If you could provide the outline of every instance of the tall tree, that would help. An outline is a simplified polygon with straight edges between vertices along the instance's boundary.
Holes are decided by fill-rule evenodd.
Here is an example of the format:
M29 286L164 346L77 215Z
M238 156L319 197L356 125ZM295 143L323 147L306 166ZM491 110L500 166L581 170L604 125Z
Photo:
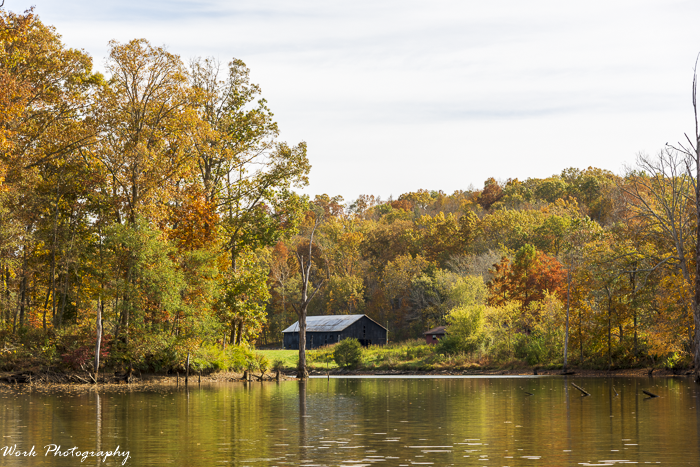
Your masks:
M191 167L192 160L189 156L192 136L197 123L193 105L194 97L189 85L185 68L179 57L160 47L154 47L144 39L136 39L123 44L112 41L106 69L111 75L107 89L99 96L96 117L103 124L101 141L93 154L105 167L111 179L114 215L117 222L127 221L133 225L139 216L158 221L164 212L161 203L175 192L175 185Z
M322 207L316 206L312 204L312 219L308 231L308 238L298 244L296 253L301 279L300 301L294 307L298 317L299 347L299 357L297 371L297 377L301 379L308 378L308 371L306 361L306 323L307 313L309 305L327 278L319 274L319 265L314 263L314 256L319 257L318 254L314 255L314 236L318 228L324 220L325 212Z
M32 304L32 296L36 295L36 274L44 268L34 266L38 244L36 237L37 227L51 217L43 215L48 211L58 212L52 196L41 196L37 187L53 184L58 193L71 191L64 186L71 177L55 177L56 172L66 172L58 167L70 165L76 167L76 152L94 141L95 132L89 114L93 94L102 82L101 75L91 73L92 61L84 52L65 48L54 29L41 23L32 9L20 15L2 10L0 14L0 176L9 187L0 194L1 210L6 210L7 214L0 223L2 244L9 240L15 245L0 249L0 270L4 270L6 297L14 285L20 298L18 308L20 328L23 324ZM72 159L69 165L63 162ZM15 270L9 271L12 263Z
M697 180L687 172L692 162L687 154L672 147L666 147L655 157L640 155L637 159L637 167L641 170L629 173L619 185L625 204L629 224L639 223L643 228L640 235L646 242L656 247L648 249L644 260L649 263L645 269L652 270L667 267L678 270L691 291L697 284L697 266L693 267L691 255L694 247L698 255L700 247L697 243L697 226L695 193L697 189ZM700 311L698 307L697 296L693 295L687 303L693 311L696 330L700 328ZM699 333L695 331L693 350L694 359L700 358L698 343ZM700 362L696 360L696 372Z
M217 61L209 58L194 60L191 64L190 78L192 87L198 92L197 111L202 123L198 128L192 144L198 169L198 179L207 204L217 211L220 234L226 238L222 243L230 258L230 277L256 279L243 288L227 280L225 290L228 305L245 303L244 290L257 290L261 275L239 270L240 260L258 249L271 246L296 231L304 211L302 198L291 190L295 187L302 187L307 184L310 167L303 142L293 147L277 140L279 131L265 100L261 98L259 86L250 82L249 70L241 60L233 59L224 71ZM220 315L229 317L231 342L240 342L246 323L253 323L248 317L261 315L258 311L251 313L238 306Z
M692 94L692 102L694 115L695 133L691 136L685 135L687 142L679 142L676 149L686 157L686 172L692 183L694 193L695 225L696 238L695 247L695 267L693 311L695 329L694 334L694 358L695 380L700 384L700 123L698 117L697 92L697 59L693 75Z

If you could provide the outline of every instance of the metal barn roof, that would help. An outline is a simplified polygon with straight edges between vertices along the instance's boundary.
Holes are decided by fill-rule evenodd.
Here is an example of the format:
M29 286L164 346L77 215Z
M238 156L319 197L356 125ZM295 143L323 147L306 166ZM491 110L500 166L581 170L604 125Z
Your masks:
M307 326L306 332L334 332L341 331L360 319L366 315L361 314L356 315L335 315L313 316L307 316L306 320ZM298 321L283 331L283 333L299 331Z

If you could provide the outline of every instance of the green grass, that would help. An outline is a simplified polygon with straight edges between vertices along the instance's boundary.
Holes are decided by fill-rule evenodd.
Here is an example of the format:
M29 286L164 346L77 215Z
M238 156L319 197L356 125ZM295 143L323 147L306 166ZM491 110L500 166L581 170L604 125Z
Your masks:
M434 365L439 356L435 354L434 347L427 344L421 339L415 339L398 343L391 343L386 346L370 346L363 349L363 368L370 370L430 370L434 369Z
M283 362L283 368L287 370L291 370L296 368L298 361L298 350L256 350L256 353L266 356L269 360L272 365L275 361L280 360Z
M337 369L338 367L333 358L333 346L327 346L317 349L307 350L307 365L309 370L316 370ZM256 353L266 356L272 364L278 360L283 361L283 368L290 371L296 369L298 362L298 358L299 354L298 350L256 350Z
M417 339L400 343L393 343L386 346L370 346L363 349L362 363L359 369L378 370L400 369L405 370L433 370L442 358L435 354L432 346L428 345L422 340ZM333 358L333 345L307 351L307 363L310 370L330 370L339 369ZM296 368L298 360L298 350L257 350L256 352L265 356L272 362L282 360L285 370L292 370Z

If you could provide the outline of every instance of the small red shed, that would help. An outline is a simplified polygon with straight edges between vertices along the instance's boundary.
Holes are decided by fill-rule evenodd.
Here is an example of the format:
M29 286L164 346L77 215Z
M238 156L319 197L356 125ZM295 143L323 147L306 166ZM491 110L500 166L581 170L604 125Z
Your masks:
M445 326L439 326L423 333L427 344L437 344L438 340L444 338L446 333Z

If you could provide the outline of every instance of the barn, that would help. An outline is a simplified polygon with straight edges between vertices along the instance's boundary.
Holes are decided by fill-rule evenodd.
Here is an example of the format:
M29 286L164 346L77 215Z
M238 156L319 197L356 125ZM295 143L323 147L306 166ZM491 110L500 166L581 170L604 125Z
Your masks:
M423 333L425 339L427 344L437 344L439 340L445 337L446 331L446 326L439 326Z
M307 325L306 334L306 349L312 349L336 343L345 338L356 338L363 346L372 345L386 345L388 330L364 314L359 315L339 315L307 316L306 321ZM299 349L299 326L298 321L283 331L284 337L283 341L285 349Z

